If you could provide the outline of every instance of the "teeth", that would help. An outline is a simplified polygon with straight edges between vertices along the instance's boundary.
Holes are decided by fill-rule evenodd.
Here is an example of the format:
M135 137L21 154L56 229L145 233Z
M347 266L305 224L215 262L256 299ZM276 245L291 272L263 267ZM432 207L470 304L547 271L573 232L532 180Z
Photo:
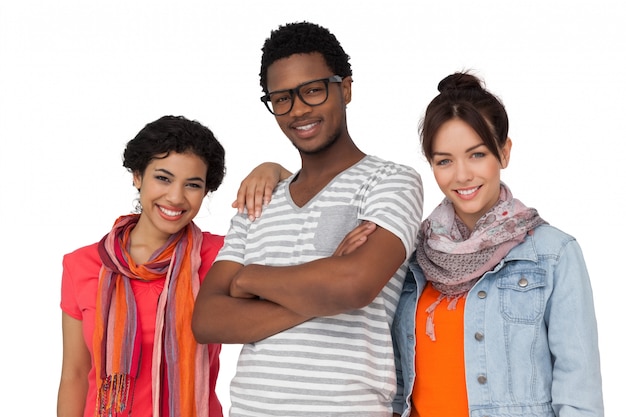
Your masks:
M184 211L174 211L159 207L160 210L165 214L172 217L180 215Z
M297 130L308 130L312 128L315 124L316 123L312 123L304 126L300 126L295 128Z
M474 187L476 188L465 190L457 190L458 193L462 195L469 195L475 192L478 188L479 187Z

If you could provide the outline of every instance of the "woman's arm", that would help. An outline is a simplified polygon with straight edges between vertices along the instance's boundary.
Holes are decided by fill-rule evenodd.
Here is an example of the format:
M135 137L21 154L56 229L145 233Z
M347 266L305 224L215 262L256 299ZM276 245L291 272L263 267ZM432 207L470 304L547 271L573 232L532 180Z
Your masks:
M57 413L57 417L83 417L85 408L88 388L88 375L92 365L90 354L84 341L81 321L73 318L66 313L62 313L63 353L61 378L58 392Z
M603 416L603 398L597 327L591 284L581 249L576 240L571 240L564 248L554 269L554 288L547 307L545 320L548 326L549 347L553 357L553 381L551 393L553 407L557 416Z

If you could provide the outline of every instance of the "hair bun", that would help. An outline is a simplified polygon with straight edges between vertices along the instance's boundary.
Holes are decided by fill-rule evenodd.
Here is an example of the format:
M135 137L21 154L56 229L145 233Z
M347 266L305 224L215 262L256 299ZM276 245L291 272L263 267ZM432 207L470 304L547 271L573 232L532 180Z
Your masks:
M440 81L437 88L440 93L448 91L458 90L462 89L477 90L483 90L483 86L481 80L474 76L468 73L461 72L457 72L446 77Z

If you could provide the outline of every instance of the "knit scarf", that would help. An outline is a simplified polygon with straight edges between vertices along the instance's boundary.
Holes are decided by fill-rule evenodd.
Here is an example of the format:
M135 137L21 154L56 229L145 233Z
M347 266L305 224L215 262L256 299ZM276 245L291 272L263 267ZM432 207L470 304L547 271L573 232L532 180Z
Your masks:
M99 243L98 249L102 262L97 296L93 351L98 389L95 415L108 417L131 412L135 384L142 355L152 354L152 417L161 417L161 406L169 408L168 416L208 416L209 357L207 348L195 342L190 325L193 306L200 284L198 272L201 261L202 232L192 223L170 237L166 243L151 256L147 263L140 265L135 264L130 255L130 233L137 223L139 215L120 216L116 221L113 228ZM164 288L158 301L153 352L141 352L141 324L130 280L135 279L150 281L165 278ZM160 404L164 387L168 391L169 404ZM137 410L138 415L148 415L148 410Z
M449 309L454 309L459 298L465 296L483 274L493 269L508 253L511 249L523 241L528 233L541 224L546 223L534 208L529 208L513 197L511 192L505 184L501 183L499 201L478 220L472 232L456 215L452 202L446 198L439 204L428 218L424 220L421 226L416 253L416 259L426 278L441 294L436 302L428 308L427 334L434 340L434 309L445 298L450 302Z

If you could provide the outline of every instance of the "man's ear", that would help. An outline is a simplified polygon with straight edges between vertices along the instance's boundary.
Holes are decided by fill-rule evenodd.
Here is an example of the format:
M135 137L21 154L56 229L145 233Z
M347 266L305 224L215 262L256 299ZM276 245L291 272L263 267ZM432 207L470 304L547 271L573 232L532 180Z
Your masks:
M341 83L343 96L344 97L344 101L346 105L351 102L351 92L352 78L353 77L349 76L344 78L343 79Z

